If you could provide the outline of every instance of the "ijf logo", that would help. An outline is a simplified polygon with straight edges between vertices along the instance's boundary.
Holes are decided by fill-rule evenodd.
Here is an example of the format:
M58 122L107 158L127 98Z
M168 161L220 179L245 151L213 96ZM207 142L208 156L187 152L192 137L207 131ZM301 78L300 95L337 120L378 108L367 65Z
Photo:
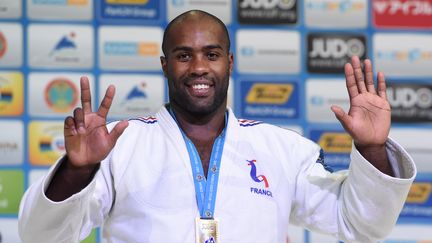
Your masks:
M258 183L264 183L264 185L266 189L261 189L253 187L250 188L251 193L259 194L272 197L272 192L266 188L269 188L269 184L267 179L266 176L262 175L258 175L257 177L257 168L255 164L258 162L254 159L255 160L245 160L247 161L249 166L251 166L250 175L253 181L257 182Z

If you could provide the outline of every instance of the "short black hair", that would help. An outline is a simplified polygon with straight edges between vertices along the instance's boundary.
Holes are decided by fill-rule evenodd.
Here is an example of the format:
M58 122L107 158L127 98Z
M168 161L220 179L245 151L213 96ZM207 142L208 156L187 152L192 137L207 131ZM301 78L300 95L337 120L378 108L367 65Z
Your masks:
M208 17L216 22L220 26L221 26L227 41L227 50L229 53L230 47L230 40L228 31L226 25L217 17L207 12L200 10L190 10L188 11L183 13L176 17L171 21L170 21L166 27L163 35L162 46L162 50L165 56L167 56L168 52L167 47L167 42L169 31L170 31L172 26L177 23L190 16L190 15L195 13L200 15L204 17Z

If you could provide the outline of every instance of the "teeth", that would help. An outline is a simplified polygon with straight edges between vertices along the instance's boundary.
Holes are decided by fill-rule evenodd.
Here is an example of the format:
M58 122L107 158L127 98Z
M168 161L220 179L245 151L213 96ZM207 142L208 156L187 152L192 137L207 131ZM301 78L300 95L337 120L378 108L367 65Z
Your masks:
M206 84L196 84L192 86L194 90L195 89L208 89L210 86Z

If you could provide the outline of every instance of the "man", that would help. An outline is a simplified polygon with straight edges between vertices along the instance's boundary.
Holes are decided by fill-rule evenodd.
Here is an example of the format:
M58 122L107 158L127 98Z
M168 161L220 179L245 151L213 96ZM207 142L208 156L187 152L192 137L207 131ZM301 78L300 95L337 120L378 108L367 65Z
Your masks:
M370 61L365 60L365 74L361 71L359 58L355 57L345 67L347 85L351 106L348 114L338 107L331 108L354 142L350 172L331 173L325 169L321 150L317 145L293 132L260 122L237 119L226 105L228 83L233 67L233 54L229 52L230 44L226 28L220 20L205 12L195 10L184 13L171 22L164 33L163 46L164 55L161 59L162 69L168 81L170 103L161 109L155 116L122 121L106 125L106 119L115 91L113 86L108 88L97 112L92 112L89 84L86 77L81 78L81 93L82 107L75 110L73 116L65 119L64 131L66 155L52 167L47 177L35 184L27 191L20 208L19 223L20 234L24 242L75 242L86 237L93 227L103 225L102 238L107 242L285 242L289 222L317 231L330 234L346 242L373 242L389 233L396 221L416 172L416 168L408 154L395 142L389 139L390 113L383 73L379 73L377 89L375 89Z

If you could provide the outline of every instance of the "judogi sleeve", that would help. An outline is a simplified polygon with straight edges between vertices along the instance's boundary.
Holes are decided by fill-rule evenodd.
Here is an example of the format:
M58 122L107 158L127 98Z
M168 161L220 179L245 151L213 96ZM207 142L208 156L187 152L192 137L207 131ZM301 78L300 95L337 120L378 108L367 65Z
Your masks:
M51 242L55 243L60 242L78 242L88 236L93 228L101 225L109 212L113 201L113 188L109 164L110 154L105 160L101 162L101 166L90 184L79 192L64 200L65 201L55 202L46 197L45 192L54 174L62 162L60 158L50 169L47 176L34 183L26 192L20 204L19 219L18 223L20 236L23 242L42 242L47 243Z
M304 149L298 150L304 152L296 154L299 170L295 180L296 186L295 197L290 218L291 223L316 231L332 235L346 242L374 242L387 236L392 230L401 211L416 173L416 169L412 159L403 148L394 141L389 138L386 144L387 153L396 177L391 177L379 171L363 157L353 145L349 169L333 173L327 170L319 147L306 139L298 143Z

